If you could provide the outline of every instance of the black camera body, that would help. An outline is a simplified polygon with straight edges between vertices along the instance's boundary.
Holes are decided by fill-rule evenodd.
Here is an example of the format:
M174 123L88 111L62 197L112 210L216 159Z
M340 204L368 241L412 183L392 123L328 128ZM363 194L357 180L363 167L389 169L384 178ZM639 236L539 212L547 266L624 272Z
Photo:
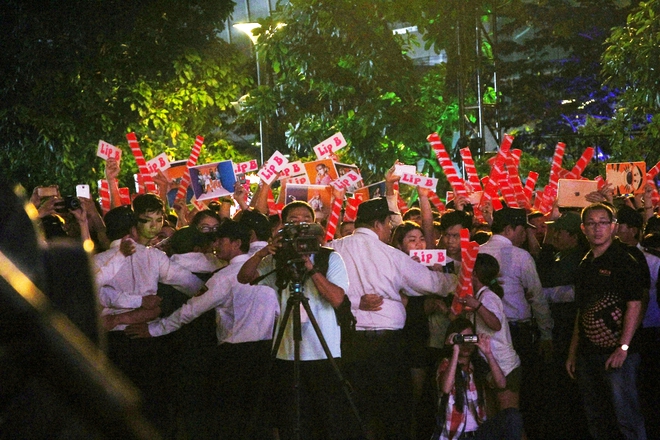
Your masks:
M320 245L319 237L323 236L324 232L322 227L315 223L301 223L297 224L291 223L287 223L277 232L281 237L281 249L277 253L282 252L287 255L310 255L319 252L321 246Z
M459 334L454 335L453 340L452 339L453 344L475 343L479 342L478 341L478 335L474 334L472 334L464 335L459 333Z
M55 210L57 213L64 214L73 210L80 209L81 205L80 199L76 196L68 195L61 200L54 203Z

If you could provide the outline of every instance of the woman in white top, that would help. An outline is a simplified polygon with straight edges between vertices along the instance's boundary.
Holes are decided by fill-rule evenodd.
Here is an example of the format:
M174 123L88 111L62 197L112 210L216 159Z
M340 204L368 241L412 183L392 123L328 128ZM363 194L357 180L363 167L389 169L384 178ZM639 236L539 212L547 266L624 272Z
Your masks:
M497 398L500 410L508 408L519 408L520 372L520 359L513 346L501 299L503 290L497 279L499 274L499 265L496 259L490 255L479 253L472 274L474 296L468 296L460 299L461 302L472 310L470 314L475 323L477 333L484 333L490 335L493 354L507 379L506 388L497 390Z

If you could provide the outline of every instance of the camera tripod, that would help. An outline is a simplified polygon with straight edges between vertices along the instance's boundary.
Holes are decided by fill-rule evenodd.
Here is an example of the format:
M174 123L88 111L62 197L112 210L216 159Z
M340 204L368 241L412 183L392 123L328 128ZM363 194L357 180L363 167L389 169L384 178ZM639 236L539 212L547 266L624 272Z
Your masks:
M302 305L307 314L326 356L334 371L337 379L341 384L346 398L363 434L367 433L366 429L351 395L352 391L348 382L343 376L329 348L316 319L309 305L309 300L304 293L304 282L307 276L302 258L291 261L287 261L290 277L288 284L290 293L285 311L281 320L271 354L271 359L274 360L280 347L289 319L293 319L294 359L294 381L296 414L295 415L295 439L301 439L301 427L300 364L300 344L302 340L302 329L300 305Z

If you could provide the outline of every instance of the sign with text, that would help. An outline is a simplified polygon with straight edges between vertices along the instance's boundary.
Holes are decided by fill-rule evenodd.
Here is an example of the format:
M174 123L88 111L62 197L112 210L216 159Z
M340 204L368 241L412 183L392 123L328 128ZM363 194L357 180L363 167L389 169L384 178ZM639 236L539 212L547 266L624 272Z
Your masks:
M282 168L288 164L288 160L283 154L278 151L275 151L272 156L268 159L262 168L257 173L260 178L267 184L271 184L276 178L278 172L282 170Z
M306 175L306 169L301 161L297 161L293 162L290 162L280 170L280 174L279 181L285 178L298 176L302 175Z
M409 252L411 257L417 257L420 263L426 266L433 266L437 264L442 266L446 265L446 249L428 249L420 250L414 249Z
M106 160L110 158L120 161L122 153L121 149L110 144L100 139L97 150L97 156L102 158Z
M234 164L234 174L245 174L251 172L256 172L259 168L257 160L255 159L249 161L240 163Z
M321 159L330 156L337 151L347 145L347 143L344 138L341 132L338 132L312 148L316 154L317 158Z
M299 176L298 176L282 179L282 182L287 184L286 185L290 184L305 185L309 185L310 181L307 175L301 175Z
M398 163L397 162L394 166L394 170L393 175L397 176L401 176L405 174L415 175L417 170L415 166L413 165L409 165Z
M166 153L162 153L154 158L146 162L147 163L147 167L152 176L157 174L159 170L163 172L169 168L170 168L170 164L169 159Z
M339 190L353 191L362 180L362 176L355 171L353 169L347 173L339 177L335 180L330 183L335 188Z
M401 183L417 187L417 186L435 191L438 183L438 179L415 174L404 173L401 177L400 182Z

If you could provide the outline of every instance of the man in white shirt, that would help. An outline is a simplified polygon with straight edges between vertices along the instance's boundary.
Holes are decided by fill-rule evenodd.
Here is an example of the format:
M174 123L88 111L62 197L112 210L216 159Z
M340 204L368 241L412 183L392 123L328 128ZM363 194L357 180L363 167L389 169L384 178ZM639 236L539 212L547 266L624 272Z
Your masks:
M138 243L137 218L130 206L124 206L113 209L106 214L105 219L107 236L111 241L110 249L94 256L93 267L103 316L117 315L129 312L135 317L141 314L141 319L146 322L155 318L160 314L160 299L157 295L158 283L167 284L192 297L203 286L203 282L188 270L170 261L166 254L158 249L146 247ZM164 431L170 429L167 414L167 396L163 394L164 387L162 369L166 368L165 349L162 343L146 340L130 339L123 331L126 326L122 324L114 325L112 318L104 318L108 329L108 356L134 383L144 393L146 413L158 428Z
M347 437L345 420L348 404L319 340L305 311L301 310L300 374L301 378L300 390L301 430L303 438L319 435L323 438L340 439ZM320 255L302 256L305 271L302 285L311 310L333 357L338 362L341 355L341 332L334 309L343 303L344 293L348 288L348 278L343 260L337 252L330 252L325 273L315 265ZM293 386L294 364L294 348L293 315L286 324L281 343L277 351L272 383L277 414L276 419L280 439L295 438L296 423L295 418L295 390ZM281 250L276 244L271 244L253 254L242 267L238 275L239 282L248 283L261 276L268 274L260 283L278 289L278 275L274 270L286 262L276 261L275 254ZM282 212L282 218L285 223L302 224L312 224L315 220L315 212L307 202L295 201L285 206ZM283 311L292 294L291 283L287 283L280 291L280 306ZM280 319L276 333L283 324Z
M535 263L530 253L520 247L526 238L526 228L534 227L527 222L527 215L524 209L506 207L494 212L491 227L493 234L489 241L480 246L479 252L489 254L496 258L500 267L500 281L504 291L502 301L511 334L513 345L520 358L522 370L521 406L528 430L534 427L538 423L530 423L531 418L541 417L543 403L545 399L538 385L540 383L534 372L540 363L536 334L540 332L540 346L548 360L552 352L552 336L553 322L537 271Z
M215 307L217 336L219 346L216 378L219 383L218 397L221 408L220 430L223 438L240 438L248 432L248 424L252 419L251 414L257 409L259 395L264 389L274 325L279 312L278 299L274 290L268 286L243 284L239 283L236 277L242 265L248 258L251 230L243 224L227 219L216 233L219 240L218 259L229 261L229 265L215 273L206 284L208 291L191 299L168 317L159 319L148 324L129 327L126 332L139 337L161 336L173 332ZM267 432L261 424L257 432ZM258 422L262 419L253 418Z
M431 271L397 249L388 245L392 229L391 216L397 213L391 211L385 198L377 198L359 204L354 234L332 242L331 246L340 254L346 263L349 281L348 295L351 302L352 311L357 320L356 331L348 345L344 363L348 375L356 392L356 404L372 435L406 439L410 434L411 397L411 380L408 366L404 358L404 340L402 331L406 318L405 306L402 301L401 292L414 296L426 294L438 294L444 297L456 287L456 279L454 275Z

